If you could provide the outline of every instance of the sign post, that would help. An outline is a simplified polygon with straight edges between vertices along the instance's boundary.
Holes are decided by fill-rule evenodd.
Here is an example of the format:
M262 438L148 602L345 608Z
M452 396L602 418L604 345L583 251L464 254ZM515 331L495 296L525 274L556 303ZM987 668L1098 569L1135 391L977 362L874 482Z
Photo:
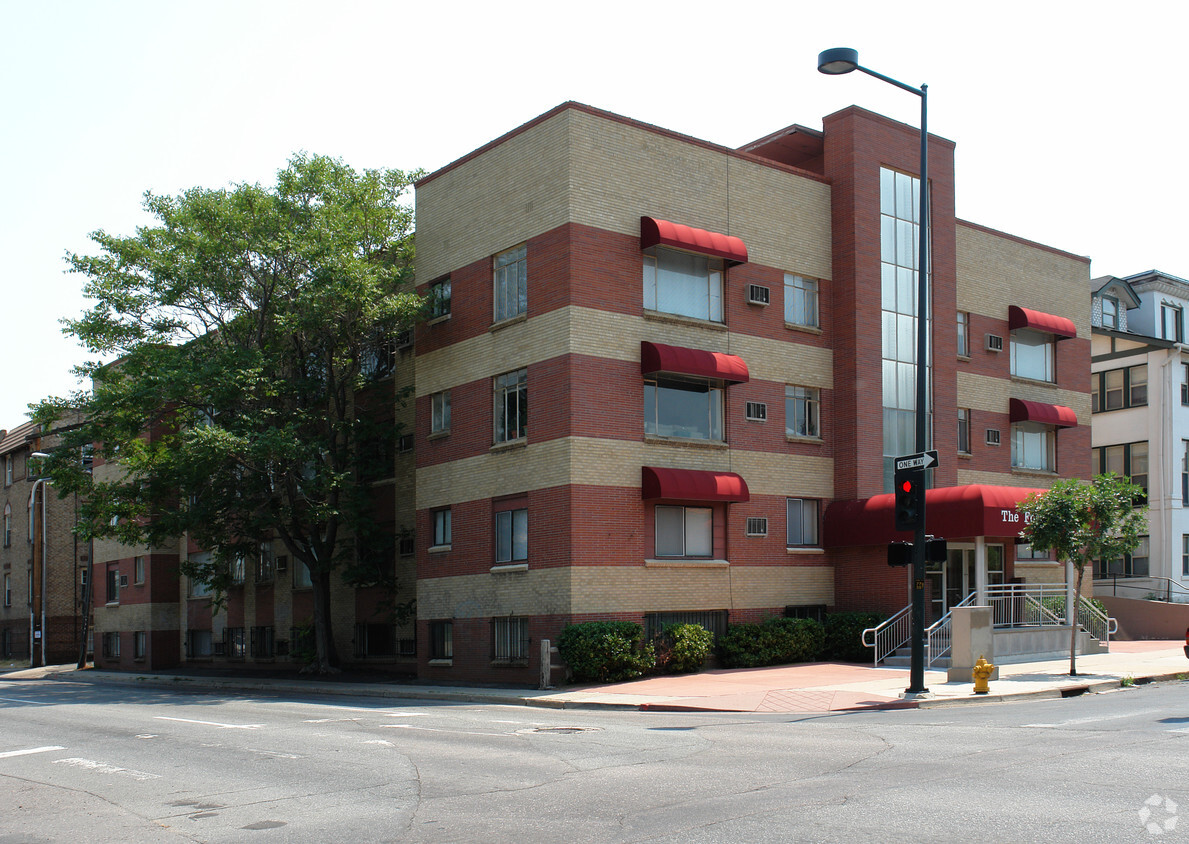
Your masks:
M928 692L924 683L925 639L925 592L926 570L925 471L938 465L938 453L934 450L928 450L895 459L896 507L896 529L901 530L913 530L911 612L910 685L906 692L912 694Z

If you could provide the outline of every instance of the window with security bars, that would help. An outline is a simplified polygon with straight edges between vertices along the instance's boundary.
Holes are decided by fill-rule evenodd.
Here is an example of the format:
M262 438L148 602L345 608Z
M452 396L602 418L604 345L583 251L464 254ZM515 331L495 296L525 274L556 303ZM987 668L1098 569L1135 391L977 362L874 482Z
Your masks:
M768 521L766 517L748 517L746 523L746 535L751 536L767 536L768 530Z
M210 658L213 653L213 639L211 630L195 630L191 629L186 632L186 655L188 659Z
M448 660L453 658L452 637L452 621L446 620L432 621L429 624L430 648L430 659L435 660Z
M395 627L390 624L370 624L363 623L355 625L354 654L356 658L375 657L390 657L396 655L396 646Z
M660 635L666 626L672 624L692 624L700 626L711 632L716 640L727 632L728 614L726 610L717 611L680 611L645 613L645 641L650 641Z
M229 658L243 659L246 654L245 628L241 627L228 627L224 629L224 653Z
M311 624L310 626L294 627L290 627L290 635L289 652L294 655L312 654L315 650L314 632Z
M529 659L528 619L521 617L499 617L491 619L492 643L492 659L496 662L523 662Z
M106 658L118 658L120 655L120 634L117 632L107 632L102 635L102 655Z
M272 658L275 654L275 628L271 626L255 626L251 628L250 645L250 653L253 658Z

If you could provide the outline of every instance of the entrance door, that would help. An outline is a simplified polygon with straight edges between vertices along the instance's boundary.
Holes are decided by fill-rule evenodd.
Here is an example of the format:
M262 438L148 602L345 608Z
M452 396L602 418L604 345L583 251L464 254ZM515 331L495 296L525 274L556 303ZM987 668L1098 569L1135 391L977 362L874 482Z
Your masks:
M926 586L927 595L926 608L927 623L931 624L944 616L947 612L966 598L975 588L976 579L975 568L975 547L966 545L951 545L948 549L946 563L928 563L926 574L927 579Z

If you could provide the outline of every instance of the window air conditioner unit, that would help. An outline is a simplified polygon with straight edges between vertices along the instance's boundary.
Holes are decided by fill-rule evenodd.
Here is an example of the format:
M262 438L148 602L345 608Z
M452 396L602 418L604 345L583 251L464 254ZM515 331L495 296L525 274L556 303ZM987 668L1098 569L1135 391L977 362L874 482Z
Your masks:
M746 524L746 535L751 536L767 536L768 530L768 521L766 517L748 517Z
M275 570L279 573L283 573L287 571L288 565L288 559L287 555L280 555L275 558Z
M127 575L119 575L119 588L127 588L129 584L129 579Z
M999 446L1001 441L1000 432L998 429L987 429L985 433L985 444L992 446Z
M987 334L985 339L986 339L985 347L987 351L998 352L1003 351L1003 337L998 335L991 334Z
M213 654L216 656L226 656L227 652L226 641L217 641L213 643Z
M752 304L766 306L770 304L770 289L765 286L753 284L747 284L747 303Z
M394 343L395 349L400 350L411 348L414 342L414 337L412 329L406 329L396 335Z
M767 417L767 407L766 403L749 401L745 405L745 415L746 419L756 421L764 421Z

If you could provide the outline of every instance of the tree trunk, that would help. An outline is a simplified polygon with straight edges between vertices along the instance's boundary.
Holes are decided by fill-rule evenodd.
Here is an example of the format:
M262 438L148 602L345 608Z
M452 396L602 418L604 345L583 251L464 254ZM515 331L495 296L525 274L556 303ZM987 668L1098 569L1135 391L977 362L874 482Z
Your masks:
M330 608L330 574L326 572L318 572L311 577L312 586L315 656L315 661L302 672L321 674L338 673L337 656L334 644Z
M1078 619L1080 607L1080 598L1084 571L1084 567L1078 567L1074 594L1073 607L1066 607L1066 619L1071 625L1070 664L1069 676L1077 676L1076 663L1076 645L1078 629Z

